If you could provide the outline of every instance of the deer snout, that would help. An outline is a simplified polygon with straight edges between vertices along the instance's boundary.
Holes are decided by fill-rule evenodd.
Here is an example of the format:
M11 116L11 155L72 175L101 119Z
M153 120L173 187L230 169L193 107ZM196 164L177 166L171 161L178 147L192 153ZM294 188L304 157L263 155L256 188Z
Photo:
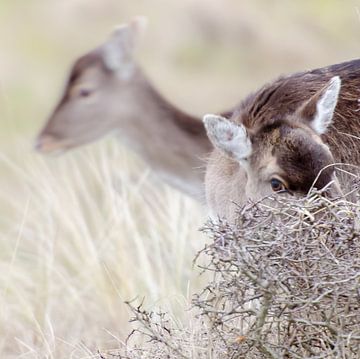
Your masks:
M35 142L35 150L36 150L42 153L51 153L57 151L66 149L65 148L64 143L55 137L55 136L47 134L40 134L37 138Z

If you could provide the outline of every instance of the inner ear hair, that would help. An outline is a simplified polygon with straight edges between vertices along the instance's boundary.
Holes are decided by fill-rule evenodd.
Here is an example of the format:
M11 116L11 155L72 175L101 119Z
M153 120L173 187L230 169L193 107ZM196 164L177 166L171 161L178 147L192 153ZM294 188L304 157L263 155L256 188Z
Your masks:
M319 135L324 134L327 130L332 121L332 120L339 95L341 86L341 81L339 76L333 76L330 80L326 85L312 96L300 109L300 115L309 126Z
M117 26L103 46L103 58L105 65L109 70L114 71L118 70L120 67L129 66L132 64L134 50L138 39L146 27L146 19L142 17L135 18L128 24Z
M203 120L208 136L214 146L222 151L230 157L240 161L246 159L252 153L252 145L246 129L244 125L235 123L221 116L215 115L204 115Z

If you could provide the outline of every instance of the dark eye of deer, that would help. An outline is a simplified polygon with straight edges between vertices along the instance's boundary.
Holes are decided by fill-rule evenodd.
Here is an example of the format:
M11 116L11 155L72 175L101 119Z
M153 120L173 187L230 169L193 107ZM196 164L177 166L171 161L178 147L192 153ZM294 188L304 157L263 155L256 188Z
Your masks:
M279 180L275 178L272 178L271 181L271 186L273 191L275 192L279 192L286 191L286 188L284 184Z
M82 97L89 97L92 93L92 91L88 89L80 89L79 96Z

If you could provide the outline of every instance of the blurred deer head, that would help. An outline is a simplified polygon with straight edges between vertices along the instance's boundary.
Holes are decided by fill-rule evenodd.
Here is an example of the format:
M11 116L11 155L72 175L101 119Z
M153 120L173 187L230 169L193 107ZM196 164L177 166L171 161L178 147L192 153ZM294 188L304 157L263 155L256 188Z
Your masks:
M135 94L138 87L143 85L138 83L138 69L133 58L134 51L139 38L145 26L145 19L136 17L131 23L118 27L104 44L94 50L79 58L72 67L64 92L58 104L38 136L36 146L38 150L44 153L64 150L84 144L97 139L115 129L119 123L119 118L129 118L136 98Z
M115 132L128 147L142 157L145 162L167 183L198 199L203 198L204 160L212 148L201 119L187 114L177 108L165 99L153 86L134 61L134 52L139 38L145 26L144 18L137 18L128 24L118 27L104 44L79 58L73 66L62 98L38 136L36 143L37 149L43 153L56 153L94 141L111 132Z

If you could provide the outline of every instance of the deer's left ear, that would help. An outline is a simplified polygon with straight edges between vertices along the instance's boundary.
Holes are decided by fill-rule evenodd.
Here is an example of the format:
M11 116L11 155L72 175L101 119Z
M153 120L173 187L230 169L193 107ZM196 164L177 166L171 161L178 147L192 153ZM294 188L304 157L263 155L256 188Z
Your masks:
M299 109L299 113L303 120L310 125L310 126L318 135L324 134L327 130L332 121L335 109L338 99L340 91L341 85L341 81L339 76L334 76L327 84L314 95Z

